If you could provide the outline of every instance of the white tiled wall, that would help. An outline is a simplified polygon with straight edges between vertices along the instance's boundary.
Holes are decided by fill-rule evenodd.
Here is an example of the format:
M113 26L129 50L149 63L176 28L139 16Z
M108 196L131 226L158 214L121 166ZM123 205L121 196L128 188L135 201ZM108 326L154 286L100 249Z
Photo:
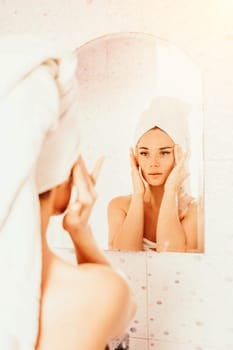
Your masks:
M186 254L188 255L165 253L159 254L144 252L140 253L106 252L112 264L125 271L135 291L139 309L134 319L128 329L131 347L137 349L137 344L141 344L141 350L153 349L176 350L208 350L233 349L233 304L232 300L233 286L233 280L232 257ZM142 278L137 279L141 274Z
M113 262L123 268L129 276L139 302L138 312L129 330L131 337L131 350L233 350L233 344L233 232L233 217L232 213L233 203L233 154L232 150L233 106L233 5L231 0L143 0L111 0L59 0L39 0L35 2L27 0L5 0L0 2L0 33L30 33L44 35L68 47L76 47L90 40L110 33L134 31L148 33L169 41L188 54L196 62L203 73L205 160L204 168L205 182L205 226L206 252L204 256L169 254L125 254L107 253Z

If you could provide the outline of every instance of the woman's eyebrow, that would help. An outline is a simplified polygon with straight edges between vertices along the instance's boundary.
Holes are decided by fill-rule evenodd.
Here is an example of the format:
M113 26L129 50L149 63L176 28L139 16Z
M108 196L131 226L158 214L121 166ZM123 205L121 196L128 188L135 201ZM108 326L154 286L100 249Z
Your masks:
M161 150L168 149L173 149L173 146L165 146L164 147L160 147L157 149ZM151 150L156 149L158 148L150 148L142 146L138 147L140 149Z
M159 148L160 150L169 149L173 149L173 146L165 146L167 147L163 147Z

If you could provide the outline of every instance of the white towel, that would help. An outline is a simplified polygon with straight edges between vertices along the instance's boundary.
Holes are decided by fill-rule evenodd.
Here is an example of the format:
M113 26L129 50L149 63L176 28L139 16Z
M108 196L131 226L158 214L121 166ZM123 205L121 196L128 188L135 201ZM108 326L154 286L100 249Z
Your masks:
M136 145L142 135L152 128L156 126L166 132L172 139L175 143L181 145L184 151L188 150L189 144L188 115L190 111L190 106L186 103L182 101L177 98L166 96L158 96L151 101L149 108L145 110L142 114L134 132L134 145Z
M76 64L76 56L70 53L64 55L50 43L38 38L14 36L0 37L0 116L1 120L0 133L0 160L1 164L0 187L0 275L1 282L0 293L0 350L30 350L34 349L38 331L38 323L41 276L41 253L40 216L38 194L43 192L65 181L68 177L72 166L78 155L79 136L78 132L77 103L76 97L77 89L75 76Z
M188 118L191 108L189 104L177 98L168 96L158 96L151 101L148 109L143 112L134 131L133 140L134 147L136 146L142 135L154 127L158 127L167 133L171 138L175 144L179 144L182 148L183 152L190 152L190 138ZM182 186L179 197L179 212L181 219L185 215L189 204L193 201L192 197L188 195L190 192L190 188L189 179L186 179ZM186 169L188 169L187 161L186 163Z

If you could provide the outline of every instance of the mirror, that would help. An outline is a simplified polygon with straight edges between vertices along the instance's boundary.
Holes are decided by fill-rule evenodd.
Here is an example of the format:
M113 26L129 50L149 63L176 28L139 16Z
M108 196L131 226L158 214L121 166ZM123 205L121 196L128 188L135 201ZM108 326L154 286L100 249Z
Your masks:
M203 144L202 139L202 77L198 68L186 54L168 42L145 33L119 33L98 38L87 43L77 49L78 67L80 122L82 139L81 144L81 151L89 169L94 165L96 159L103 154L106 158L96 188L99 195L91 217L91 224L96 240L101 248L108 249L108 233L107 210L108 204L113 197L130 195L133 191L129 158L129 148L133 146L133 137L136 126L142 114L156 97L163 96L179 99L191 107L187 117L187 123L189 134L190 157L188 161L189 173L189 194L193 197L199 199L201 203L203 198L202 153ZM199 244L202 245L203 239L203 212L202 205L198 205L197 225L198 229ZM62 238L62 244L70 244Z

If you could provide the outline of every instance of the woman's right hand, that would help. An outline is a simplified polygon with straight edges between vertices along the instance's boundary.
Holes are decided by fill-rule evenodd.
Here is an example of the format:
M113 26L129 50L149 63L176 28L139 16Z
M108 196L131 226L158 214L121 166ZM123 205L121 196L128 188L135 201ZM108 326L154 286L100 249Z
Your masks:
M133 150L134 149L130 148L130 155L131 173L133 185L133 193L136 194L144 194L145 192L145 183L144 183L140 168L139 166Z

